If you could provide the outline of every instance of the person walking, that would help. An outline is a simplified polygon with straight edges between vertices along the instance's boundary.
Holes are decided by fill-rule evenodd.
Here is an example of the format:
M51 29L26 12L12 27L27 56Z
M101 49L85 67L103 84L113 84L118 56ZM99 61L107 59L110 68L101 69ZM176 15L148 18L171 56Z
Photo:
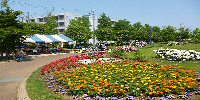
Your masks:
M21 48L18 48L17 52L18 60L17 62L22 62L23 58L23 55L25 55L22 49L21 51Z

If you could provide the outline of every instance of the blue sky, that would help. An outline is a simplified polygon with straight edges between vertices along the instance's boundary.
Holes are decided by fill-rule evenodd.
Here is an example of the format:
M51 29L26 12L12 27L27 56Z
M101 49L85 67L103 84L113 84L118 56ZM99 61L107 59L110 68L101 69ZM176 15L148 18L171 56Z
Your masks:
M148 24L151 26L158 26L162 28L162 26L168 26L168 25L179 28L180 24L184 24L181 26L189 27L193 30L196 28L200 28L200 0L9 0L9 4L12 10L19 10L25 13L21 16L27 16L27 12L31 13L30 14L30 17L34 17L38 16L45 15L52 10L55 10L51 13L55 14L56 13L69 12L78 14L83 15L88 15L91 10L95 9L95 14L96 16L100 16L103 12L112 19L120 20L121 19L126 19L132 24L133 24L137 22L141 22L143 26L144 24Z

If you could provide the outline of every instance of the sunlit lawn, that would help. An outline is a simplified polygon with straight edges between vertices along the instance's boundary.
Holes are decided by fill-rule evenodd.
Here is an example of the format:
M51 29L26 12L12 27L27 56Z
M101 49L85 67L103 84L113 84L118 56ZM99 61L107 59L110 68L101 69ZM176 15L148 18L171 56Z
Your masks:
M194 50L198 52L200 52L200 44L190 43L189 43L185 45L180 45L168 46L166 43L163 42L159 43L153 43L151 44L155 46L154 47L148 48L146 48L150 46L150 45L149 43L146 47L140 48L140 50L141 54L145 57L148 62L157 63L160 65L167 65L178 66L182 66L183 69L194 70L198 71L199 73L200 71L200 60L195 60L183 62L173 61L162 60L158 58L155 58L155 54L154 54L153 50L157 50L161 47L157 47L156 45L163 45L162 48L166 49L168 48L172 49L185 50ZM124 57L129 59L135 56L135 53L128 53L124 55Z

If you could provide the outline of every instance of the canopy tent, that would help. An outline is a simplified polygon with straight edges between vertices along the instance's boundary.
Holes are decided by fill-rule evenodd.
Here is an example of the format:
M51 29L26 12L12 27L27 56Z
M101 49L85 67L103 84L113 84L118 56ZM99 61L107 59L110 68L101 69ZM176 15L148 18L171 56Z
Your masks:
M35 34L37 35L33 35L28 38L26 38L25 42L36 43L44 43L59 42L73 42L73 40L63 35L45 35Z

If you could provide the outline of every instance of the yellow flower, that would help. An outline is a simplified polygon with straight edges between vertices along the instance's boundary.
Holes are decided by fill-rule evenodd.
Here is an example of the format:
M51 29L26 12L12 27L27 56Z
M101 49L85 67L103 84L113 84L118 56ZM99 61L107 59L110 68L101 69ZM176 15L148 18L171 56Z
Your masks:
M79 90L79 88L74 89L77 90Z
M130 88L128 87L124 87L128 89Z
M121 85L121 87L124 87L124 85Z
M140 88L135 89L138 90L140 90Z

